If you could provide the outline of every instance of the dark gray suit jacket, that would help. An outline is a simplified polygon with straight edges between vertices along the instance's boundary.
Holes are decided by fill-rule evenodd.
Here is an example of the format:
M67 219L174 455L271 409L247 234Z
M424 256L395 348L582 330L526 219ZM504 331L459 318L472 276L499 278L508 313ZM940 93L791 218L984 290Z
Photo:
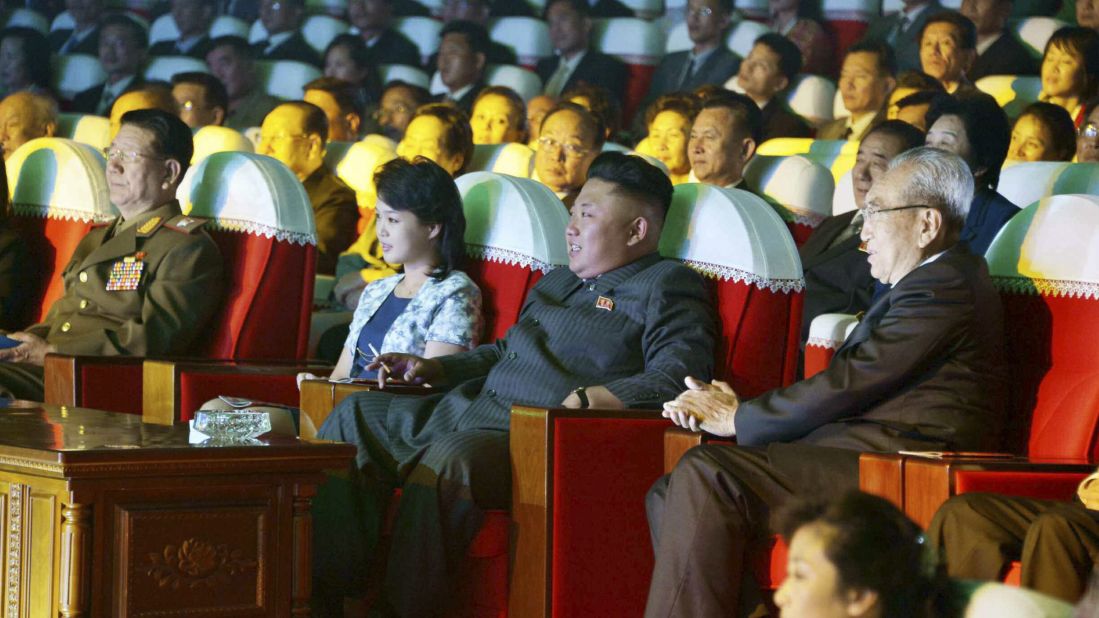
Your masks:
M1040 59L1032 56L1025 46L1021 43L1009 32L1006 32L998 39L983 53L978 55L972 67L967 73L967 77L974 82L983 77L991 75L1038 75L1040 68Z
M866 254L858 250L860 239L856 234L830 247L830 243L848 228L857 210L823 220L799 251L806 284L801 335L802 344L806 341L813 318L825 313L843 313L854 314L868 309L874 287Z
M898 72L909 70L921 70L919 55L919 36L929 17L945 10L937 0L932 0L927 8L923 10L911 25L892 42L888 40L902 19L903 14L899 11L890 15L877 18L870 25L865 35L864 40L882 41L893 45L898 65Z
M872 306L824 372L741 404L736 414L737 443L750 446L781 442L869 451L895 451L901 449L930 449L985 450L996 447L1003 423L1002 410L1005 388L1004 337L1000 299L991 282L984 259L956 246L935 260L912 271Z
M605 87L617 100L620 106L624 99L626 86L628 78L628 70L624 63L616 58L601 53L595 50L589 49L585 54L567 80L561 92L563 94L583 83ZM537 64L536 71L545 85L560 66L561 58L557 55L540 60Z
M741 60L722 44L717 49L706 58L701 67L697 67L682 89L689 92L705 84L723 85L727 80L738 72ZM679 81L690 57L688 50L666 55L658 66L651 81L646 101L649 102L664 94L681 90Z

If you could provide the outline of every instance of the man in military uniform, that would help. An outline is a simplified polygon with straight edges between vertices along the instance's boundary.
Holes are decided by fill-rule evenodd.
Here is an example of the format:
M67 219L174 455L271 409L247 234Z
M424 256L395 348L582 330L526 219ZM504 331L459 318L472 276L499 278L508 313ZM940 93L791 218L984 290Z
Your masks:
M43 322L7 336L20 344L0 351L0 391L21 399L41 400L43 396L43 364L46 353L147 356L186 352L221 300L222 262L217 246L202 228L206 220L183 216L173 196L193 154L191 131L180 119L159 109L130 111L122 117L122 126L106 153L109 196L122 215L112 222L93 228L76 249L63 274L65 294L54 303Z

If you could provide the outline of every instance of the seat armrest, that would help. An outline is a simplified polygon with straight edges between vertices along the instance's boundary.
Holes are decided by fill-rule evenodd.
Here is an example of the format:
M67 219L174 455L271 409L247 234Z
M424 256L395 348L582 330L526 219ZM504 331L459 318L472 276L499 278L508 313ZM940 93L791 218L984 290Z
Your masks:
M44 401L51 404L78 407L91 407L135 414L141 414L141 397L139 391L127 393L118 391L121 385L139 383L143 358L138 357L47 354L44 364Z
M312 438L336 406L345 398L352 394L360 392L378 390L376 383L369 381L361 381L346 383L323 380L304 380L301 385L299 405L302 417L301 428L303 438ZM422 396L437 393L438 389L426 386L402 385L387 385L385 390L396 394Z
M827 368L834 354L843 344L847 336L858 322L857 316L849 314L832 313L819 315L812 320L805 349L803 374L806 379Z
M666 430L664 436L664 474L670 474L684 454L692 448L701 444L703 440L703 434L678 427L673 427Z
M859 489L864 492L876 495L888 500L903 511L905 507L904 498L904 465L909 457L894 453L867 453L860 454L859 467Z

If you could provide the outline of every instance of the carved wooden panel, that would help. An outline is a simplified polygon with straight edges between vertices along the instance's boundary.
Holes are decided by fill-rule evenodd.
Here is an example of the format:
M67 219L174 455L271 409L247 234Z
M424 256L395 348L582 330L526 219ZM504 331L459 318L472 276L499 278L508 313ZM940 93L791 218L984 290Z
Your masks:
M271 523L268 505L254 503L221 507L185 508L137 508L120 505L116 507L116 533L119 543L114 575L118 597L115 601L116 615L136 618L202 615L212 617L266 616L273 601L269 584L267 554Z

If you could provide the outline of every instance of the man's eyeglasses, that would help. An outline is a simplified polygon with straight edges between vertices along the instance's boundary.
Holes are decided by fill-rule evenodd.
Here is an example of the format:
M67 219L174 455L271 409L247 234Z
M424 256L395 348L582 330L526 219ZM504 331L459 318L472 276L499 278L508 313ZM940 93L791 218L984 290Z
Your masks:
M565 152L566 156L577 158L581 157L587 154L591 150L582 146L574 144L561 143L551 137L543 136L538 139L539 148L544 148L552 150L560 148Z
M1099 125L1089 122L1079 128L1078 133L1079 136L1089 140L1094 140L1099 138Z
M703 7L688 11L688 16L698 18L707 18L713 15L714 11L709 7Z
M142 153L134 151L122 151L112 147L106 147L101 151L105 158L108 162L115 161L120 161L132 164L143 158L155 160L166 160L165 158L149 154Z
M299 134L269 135L260 134L260 142L272 143L277 141L286 140L291 140L304 139L311 136L308 134Z
M372 115L375 120L379 120L385 117L398 114L406 114L413 110L409 107L404 105L399 104L389 108L380 108L374 111Z
M868 222L880 215L905 210L919 208L935 208L934 206L923 204L916 204L914 205L909 205L892 208L883 208L871 205L864 208L862 212L864 220Z

